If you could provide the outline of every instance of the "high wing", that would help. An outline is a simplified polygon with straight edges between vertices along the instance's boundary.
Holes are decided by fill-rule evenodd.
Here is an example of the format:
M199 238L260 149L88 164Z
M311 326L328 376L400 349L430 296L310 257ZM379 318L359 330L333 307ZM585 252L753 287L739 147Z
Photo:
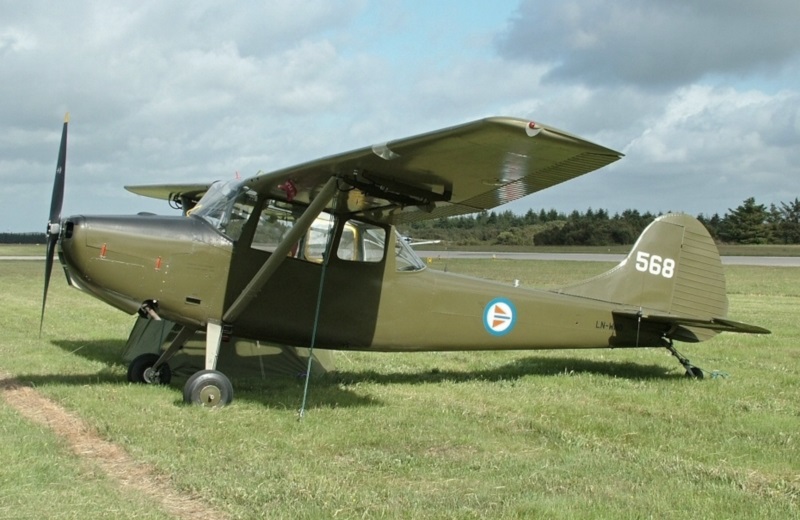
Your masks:
M551 127L521 119L494 117L336 155L268 173L261 173L244 182L258 193L275 199L308 204L330 177L339 178L340 193L331 203L328 209L337 213L363 216L375 221L397 223L472 213L493 208L592 171L619 159L622 154ZM201 186L173 186L134 186L125 188L139 194L173 199L177 196L198 195Z

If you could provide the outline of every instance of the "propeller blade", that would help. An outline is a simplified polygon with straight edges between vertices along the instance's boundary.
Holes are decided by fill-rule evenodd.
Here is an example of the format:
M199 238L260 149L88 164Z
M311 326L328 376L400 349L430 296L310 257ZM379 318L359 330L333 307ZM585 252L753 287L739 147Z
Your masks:
M60 145L51 200L50 214L49 217L50 223L56 222L60 220L60 213L62 208L65 180L66 153L67 143L67 134L69 119L69 113L67 113L64 120Z
M50 211L47 229L47 248L45 262L45 274L40 324L39 335L41 335L47 296L55 251L60 232L60 215L62 207L65 183L66 161L67 134L69 119L69 113L67 113L64 120L60 145L51 200Z
M45 261L45 271L44 286L40 321L39 336L41 337L42 328L48 291L54 256L55 247L57 242L57 236L55 240L48 238L46 258Z

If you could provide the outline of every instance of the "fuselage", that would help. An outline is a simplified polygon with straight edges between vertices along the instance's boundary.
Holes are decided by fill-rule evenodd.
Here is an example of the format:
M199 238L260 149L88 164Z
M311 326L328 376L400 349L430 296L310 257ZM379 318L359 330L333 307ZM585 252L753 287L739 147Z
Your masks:
M394 253L397 232L388 226L382 254L359 260L356 255L332 255L327 264L292 254L287 256L241 315L228 325L237 336L296 346L309 346L314 335L317 348L386 351L588 348L622 346L621 333L631 333L631 326L617 321L612 312L620 306L611 303L520 287L417 267L409 270ZM221 317L272 253L231 240L205 220L197 217L162 217L137 215L122 217L72 217L66 219L58 253L71 284L128 313L134 313L145 303L154 304L160 316L196 328ZM657 338L644 335L637 340L657 344ZM339 226L335 240L343 240L345 226Z

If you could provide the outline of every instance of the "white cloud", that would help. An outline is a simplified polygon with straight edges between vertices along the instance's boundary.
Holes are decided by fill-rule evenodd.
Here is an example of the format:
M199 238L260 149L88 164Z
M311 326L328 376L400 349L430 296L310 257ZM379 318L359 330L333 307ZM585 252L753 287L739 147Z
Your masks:
M477 13L454 16L439 2L412 9L400 3L376 4L361 1L282 1L232 7L211 2L59 3L4 4L0 18L0 178L4 183L4 230L40 229L45 221L63 112L72 111L65 213L168 211L162 203L133 196L120 189L125 184L203 181L276 168L489 115L512 115L541 121L627 153L627 157L608 168L523 201L526 206L655 210L722 211L753 195L762 203L794 199L800 191L800 106L797 77L798 37L782 30L795 4L768 1L750 19L745 5L736 2L693 4L624 0L620 3L524 2L508 27L485 16L499 7L461 6ZM729 42L736 27L742 30L741 44ZM748 18L754 27L742 28Z
M710 74L736 75L768 72L777 73L787 62L797 64L800 33L796 29L796 22L800 17L800 4L793 0L766 0L762 2L722 1L689 2L668 0L604 0L589 2L567 0L559 2L523 1L509 31L500 41L503 54L512 58L548 63L553 66L551 77L567 82L578 81L590 84L633 84L648 88L671 88L702 79Z

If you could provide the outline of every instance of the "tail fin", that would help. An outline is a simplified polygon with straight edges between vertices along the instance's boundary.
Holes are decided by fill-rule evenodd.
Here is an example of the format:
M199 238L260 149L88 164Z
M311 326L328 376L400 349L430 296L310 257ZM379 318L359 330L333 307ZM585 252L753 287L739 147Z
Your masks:
M640 340L647 332L652 337L694 342L709 339L719 332L735 332L769 334L768 329L726 319L728 303L724 273L716 245L703 225L693 217L683 214L668 214L658 218L646 228L624 261L608 272L580 283L562 288L556 292L619 304L621 309L614 311L615 320L625 321L635 326L626 328L627 334L620 333L623 327L619 327L615 343L620 346L639 346L645 344Z
M692 341L707 339L715 334L717 329L701 326L702 322L713 323L715 318L719 320L726 317L728 308L725 279L719 254L714 242L703 225L693 217L683 214L668 214L658 218L646 228L625 260L608 272L580 283L562 288L556 292L616 303L629 308L638 308L643 313L663 318L667 315L675 317L696 318L698 323L691 331Z

